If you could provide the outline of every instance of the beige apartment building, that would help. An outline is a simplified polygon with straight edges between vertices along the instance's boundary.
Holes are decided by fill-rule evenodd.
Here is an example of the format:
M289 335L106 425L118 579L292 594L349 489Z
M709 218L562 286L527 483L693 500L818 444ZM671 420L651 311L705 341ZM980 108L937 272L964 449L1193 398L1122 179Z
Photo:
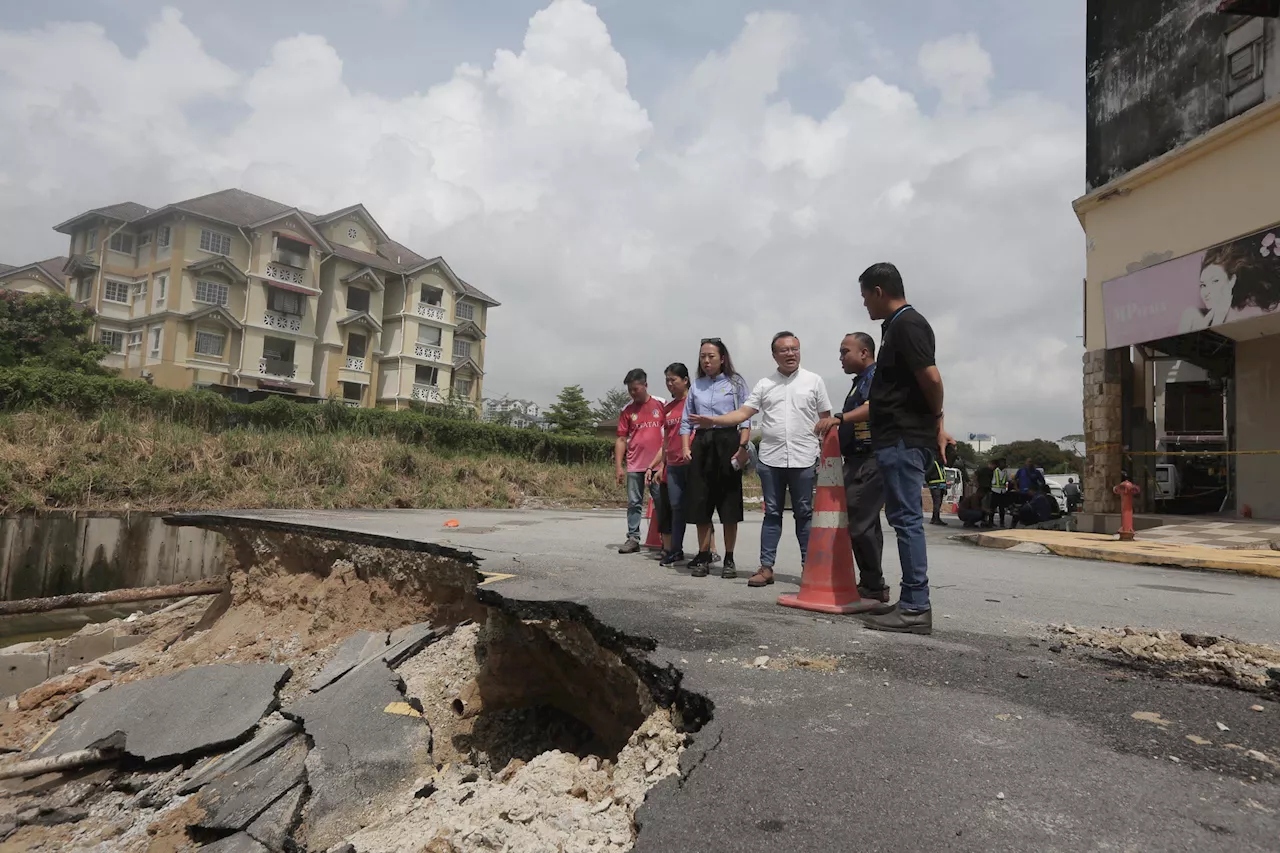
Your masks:
M153 209L131 202L86 211L54 227L69 238L69 256L18 268L0 267L0 286L64 291L99 315L95 335L112 350L106 362L127 377L145 378L164 388L213 387L341 399L351 405L401 407L413 401L440 403L457 396L478 406L482 396L487 312L500 303L458 277L442 257L425 258L391 239L361 204L320 216L234 188Z

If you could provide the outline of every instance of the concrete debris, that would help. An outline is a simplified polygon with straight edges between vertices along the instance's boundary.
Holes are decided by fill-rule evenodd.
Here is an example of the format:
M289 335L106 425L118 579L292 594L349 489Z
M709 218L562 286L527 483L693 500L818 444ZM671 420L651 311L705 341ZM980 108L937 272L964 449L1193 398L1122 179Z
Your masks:
M282 713L301 722L313 746L305 764L312 793L307 839L310 846L323 848L343 840L367 822L369 814L396 801L405 802L413 799L412 781L431 768L431 730L423 718L383 713L386 706L405 699L403 681L378 658L368 664L357 668L323 690L302 699Z
M290 667L261 663L257 665L219 665L192 668L176 674L129 683L94 696L82 703L35 753L38 757L108 745L147 761L184 756L212 750L247 736L276 701L276 690L291 674Z
M270 754L301 731L301 727L296 721L284 719L263 726L252 740L231 752L212 760L192 772L178 789L178 794L189 794L208 783L249 766Z
M1262 712L1265 710L1264 706L1257 704L1250 706L1250 710L1256 712Z
M1198 745L1211 745L1212 741L1206 738L1192 734L1186 735L1186 739Z
M285 851L299 820L307 789L305 785L300 783L288 790L246 828L247 833L273 853L281 853Z
M1136 720L1152 723L1162 728L1166 728L1171 725L1171 721L1164 719L1158 712L1149 712L1142 711L1135 712L1130 716Z
M268 848L258 842L246 833L240 832L222 839L211 844L202 846L200 849L206 853L269 853Z
M210 783L196 795L195 803L206 815L195 824L204 829L233 831L245 829L287 792L304 781L306 760L308 752L305 738L297 735L273 753L259 761Z
M386 632L371 632L362 630L353 635L340 646L333 659L310 683L310 691L317 692L364 661L386 651L388 635Z
M96 682L88 687L62 702L51 711L48 716L49 721L54 722L59 721L87 699L110 688L114 684L111 680L105 679Z
M1230 731L1229 727L1223 723L1219 721L1220 722L1216 722L1216 726L1220 732L1226 732Z
M1021 542L1006 550L1010 552L1040 555L1051 555L1052 551L1042 544L1035 542Z
M1131 627L1112 629L1090 629L1051 625L1050 629L1066 646L1096 649L1116 655L1122 660L1177 677L1234 687L1254 692L1265 692L1279 689L1269 678L1267 669L1280 665L1280 649L1267 645L1246 643L1222 637Z

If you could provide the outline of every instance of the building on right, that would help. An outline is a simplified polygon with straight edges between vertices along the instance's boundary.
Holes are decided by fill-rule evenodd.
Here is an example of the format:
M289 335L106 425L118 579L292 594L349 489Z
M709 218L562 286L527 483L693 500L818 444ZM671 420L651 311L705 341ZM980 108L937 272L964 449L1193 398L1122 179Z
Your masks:
M1225 512L1280 519L1280 0L1088 0L1086 193L1073 204L1086 236L1087 275L1084 285L1084 356L1085 506L1095 513L1119 510L1112 488L1126 475L1143 488L1140 511Z

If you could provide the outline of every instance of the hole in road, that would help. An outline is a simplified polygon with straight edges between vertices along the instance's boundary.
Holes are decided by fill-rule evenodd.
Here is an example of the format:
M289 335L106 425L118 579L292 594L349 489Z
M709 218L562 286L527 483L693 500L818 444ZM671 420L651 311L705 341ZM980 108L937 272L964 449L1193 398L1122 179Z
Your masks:
M1150 584L1137 584L1138 587L1143 588L1163 591L1193 594L1206 594L1213 595L1232 596L1232 593L1214 591L1197 588Z

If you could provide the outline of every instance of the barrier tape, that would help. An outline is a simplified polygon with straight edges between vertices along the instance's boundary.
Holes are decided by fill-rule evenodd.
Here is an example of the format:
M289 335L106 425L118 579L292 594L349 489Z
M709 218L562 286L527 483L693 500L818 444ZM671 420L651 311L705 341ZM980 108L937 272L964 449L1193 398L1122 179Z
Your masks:
M1127 456L1164 456L1179 457L1202 456L1239 456L1262 455L1280 455L1280 450L1271 449L1263 450L1207 451L1137 451L1123 450L1123 454ZM1122 447L1120 444L1114 443L1087 448L1085 454Z

